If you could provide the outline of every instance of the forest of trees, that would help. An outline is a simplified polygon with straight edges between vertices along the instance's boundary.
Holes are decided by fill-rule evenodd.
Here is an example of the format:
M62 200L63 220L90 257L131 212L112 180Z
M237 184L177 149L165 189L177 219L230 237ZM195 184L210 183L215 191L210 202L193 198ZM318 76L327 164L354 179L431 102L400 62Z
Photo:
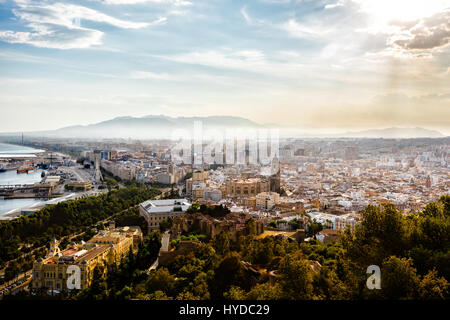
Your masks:
M189 254L177 256L167 268L160 268L149 276L143 275L135 265L141 258L130 257L119 267L119 271L100 278L101 285L96 285L94 294L84 294L82 298L104 297L130 299L249 299L253 300L284 299L443 299L449 299L450 257L450 196L445 196L438 201L427 205L422 211L406 216L393 205L369 206L362 212L363 220L354 230L347 229L336 243L324 243L314 240L301 243L267 237L260 240L252 233L239 239L237 243L232 242L229 233L220 233L208 242L199 242L195 250ZM366 272L369 265L378 265L381 269L381 290L369 290L366 285L368 276ZM154 234L152 243L159 243ZM151 261L147 260L142 267Z
M210 239L200 234L185 235L183 239L197 242L196 248L187 254L179 255L169 264L149 274L145 272L157 257L161 242L161 232L157 231L147 235L137 254L130 254L122 260L119 266L111 266L104 270L97 268L93 285L89 288L65 298L74 299L139 299L143 300L162 299L236 299L265 300L270 299L307 300L404 299L448 299L450 295L450 196L445 196L416 213L405 215L392 204L370 205L363 210L361 223L352 230L347 228L335 243L324 243L313 239L307 242L300 242L270 237L258 238L252 218L247 223L247 236L242 236L234 243L230 234L222 232ZM12 258L45 244L53 237L57 238L87 230L86 237L91 235L91 226L116 213L121 213L114 218L117 225L139 225L146 231L145 221L139 215L135 205L158 194L159 190L135 186L112 191L105 195L68 202L45 208L35 214L0 223L0 246L2 259ZM381 290L368 290L366 283L368 278L367 267L377 265L381 270ZM220 218L229 213L226 207L217 206L213 207L194 205L188 212L200 212ZM10 266L17 269L17 264L20 258ZM24 263L31 263L28 258ZM15 247L7 247L12 243Z
M141 186L132 186L117 190L93 197L88 197L77 200L62 202L58 204L45 207L37 212L27 216L22 216L16 219L8 221L0 221L0 269L9 261L17 258L17 262L6 270L13 268L17 272L31 266L32 260L26 259L26 265L19 267L15 265L21 261L21 255L26 255L34 249L47 246L52 238L60 239L73 234L86 233L84 237L90 238L96 232L90 228L98 222L156 196L161 192L157 189ZM119 226L124 218L129 220L142 226L142 220L136 217L118 217L117 221ZM44 252L38 251L33 255L28 255L35 258ZM80 240L75 237L74 241Z
M222 218L226 216L230 211L226 206L222 205L208 206L203 204L195 203L187 210L187 213L196 213L198 212L216 218Z
M161 234L157 231L146 236L143 242L139 247L137 254L129 253L127 257L123 258L120 264L117 266L113 264L107 267L106 271L97 266L94 270L94 279L92 284L89 288L85 289L78 293L72 294L69 298L78 300L91 299L99 300L102 299L130 299L136 291L135 287L144 281L147 277L146 271L157 258L161 244Z

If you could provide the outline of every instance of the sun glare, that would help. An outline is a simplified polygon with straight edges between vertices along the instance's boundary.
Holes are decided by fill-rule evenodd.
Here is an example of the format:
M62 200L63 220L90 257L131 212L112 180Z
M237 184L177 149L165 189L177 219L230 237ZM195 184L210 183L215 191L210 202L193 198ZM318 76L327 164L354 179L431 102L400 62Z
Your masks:
M430 1L422 0L356 0L356 2L360 3L362 10L368 14L371 27L377 29L382 29L388 27L391 22L400 21L404 22L407 21L412 21L431 16L434 14L446 9L450 9L450 0L428 0Z

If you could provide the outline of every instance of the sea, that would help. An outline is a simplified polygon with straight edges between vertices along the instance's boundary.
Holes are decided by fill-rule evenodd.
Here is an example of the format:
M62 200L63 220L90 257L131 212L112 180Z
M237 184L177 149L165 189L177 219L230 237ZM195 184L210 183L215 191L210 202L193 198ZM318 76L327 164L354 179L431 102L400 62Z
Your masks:
M5 172L0 172L0 185L30 184L36 183L41 181L41 170L37 170L32 173L28 173L17 174L16 170L9 170ZM46 200L44 199L4 199L0 197L0 216L17 209L29 208ZM14 145L0 143L0 160L3 158L13 157L18 155L22 156L27 155L25 156L33 157L35 153L42 152L45 150L34 149L29 147Z

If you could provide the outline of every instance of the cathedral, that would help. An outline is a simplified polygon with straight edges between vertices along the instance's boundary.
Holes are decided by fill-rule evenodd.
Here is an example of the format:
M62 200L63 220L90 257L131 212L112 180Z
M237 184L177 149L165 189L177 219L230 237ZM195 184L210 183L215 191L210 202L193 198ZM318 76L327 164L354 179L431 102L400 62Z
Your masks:
M280 194L281 190L280 189L280 166L279 159L275 156L272 160L271 168L271 172L269 180L270 184L270 190L271 192L275 192Z

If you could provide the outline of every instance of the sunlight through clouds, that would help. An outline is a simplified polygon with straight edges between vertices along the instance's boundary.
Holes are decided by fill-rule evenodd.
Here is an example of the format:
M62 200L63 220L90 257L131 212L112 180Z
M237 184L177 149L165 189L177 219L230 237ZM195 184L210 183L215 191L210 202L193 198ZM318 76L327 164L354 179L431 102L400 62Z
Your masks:
M262 123L271 122L317 128L395 125L395 121L407 125L422 126L450 132L449 108L450 0L423 1L413 0L261 0L249 2L235 1L161 0L9 0L3 2L0 14L0 63L2 67L2 79L16 79L0 89L1 97L18 116L47 102L53 106L66 99L72 108L82 101L87 109L95 110L95 121L129 112L131 116L145 116L164 106L182 116L188 116L192 110L201 115L223 114L247 117ZM115 100L113 112L110 108L113 94L122 98ZM423 108L427 108L427 117L419 116ZM7 128L10 124L0 120L0 125ZM110 97L103 99L89 99L93 96ZM81 117L69 121L81 122ZM392 109L398 118L391 116Z

